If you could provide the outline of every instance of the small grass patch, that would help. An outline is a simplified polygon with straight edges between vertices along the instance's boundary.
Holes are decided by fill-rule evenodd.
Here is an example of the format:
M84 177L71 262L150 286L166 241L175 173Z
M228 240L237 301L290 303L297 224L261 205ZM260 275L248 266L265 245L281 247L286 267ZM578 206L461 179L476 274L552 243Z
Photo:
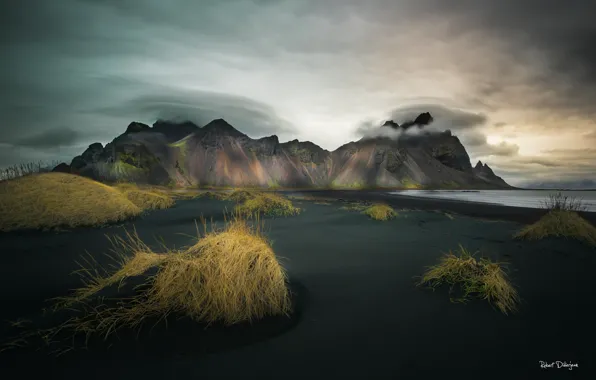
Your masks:
M224 192L210 191L203 191L195 195L199 198L204 198L220 200L228 200L230 195Z
M455 218L452 214L445 212L443 212L444 215L451 220L454 220Z
M381 203L377 203L367 208L362 212L374 220L385 221L395 218L397 214L393 208L386 204Z
M81 176L63 173L43 173L25 176L10 180L0 182L0 231L7 231L25 229L49 229L100 226L110 223L123 221L139 215L143 210L133 203L117 189Z
M344 206L340 207L340 209L350 211L354 211L361 212L365 210L370 207L372 203L364 201L350 201L352 202L347 202Z
M584 201L580 198L564 195L560 192L554 194L550 194L545 200L541 202L543 208L553 211L572 211L576 212L581 211L587 211L587 208L583 202Z
M548 237L560 237L574 239L582 241L596 247L596 227L580 216L577 212L562 210L554 210L550 211L537 222L531 225L525 227L513 236L517 239L534 240L539 240Z
M264 193L262 192L257 191L253 190L239 189L234 189L233 191L225 195L225 199L230 201L239 202L245 202L246 200L254 198Z
M441 260L439 264L429 267L420 280L419 285L426 285L434 289L440 285L450 285L450 293L454 302L467 302L472 296L485 299L505 314L516 311L520 299L516 291L509 281L500 263L493 262L486 258L477 259L470 252L460 245L458 254L449 251ZM460 296L452 297L457 291Z
M112 240L119 264L115 270L109 271L98 267L95 261L89 259L79 272L83 276L84 285L69 296L58 299L55 310L66 308L82 312L78 316L68 320L51 332L56 334L64 330L93 335L108 336L121 328L139 328L148 318L162 320L171 314L188 317L198 322L231 325L246 321L257 320L269 315L288 315L291 309L286 272L280 264L269 242L261 233L262 225L258 219L251 226L237 215L221 229L207 232L206 222L204 236L199 236L195 244L179 250L166 250L162 253L154 252L134 234ZM98 292L110 286L116 285L120 287L125 279L136 276L145 276L143 285L135 287L139 292L133 297L121 298L116 306L90 306L93 299L101 303L103 299L98 297ZM151 268L157 269L156 274L149 276L145 274Z
M549 210L547 214L534 224L527 226L513 236L517 239L538 240L548 237L558 237L569 238L583 241L593 246L596 246L596 228L577 213L580 211L585 211L587 208L580 199L573 197L566 196L560 193L550 195L542 204L543 208Z
M300 213L301 209L294 206L290 200L278 194L272 193L267 193L266 192L254 194L252 197L247 199L236 207L237 212L243 215L250 215L259 214L269 216L292 216Z
M163 209L168 208L173 206L175 202L171 197L164 193L152 191L138 190L127 190L123 192L129 200L138 207L144 210L147 209Z

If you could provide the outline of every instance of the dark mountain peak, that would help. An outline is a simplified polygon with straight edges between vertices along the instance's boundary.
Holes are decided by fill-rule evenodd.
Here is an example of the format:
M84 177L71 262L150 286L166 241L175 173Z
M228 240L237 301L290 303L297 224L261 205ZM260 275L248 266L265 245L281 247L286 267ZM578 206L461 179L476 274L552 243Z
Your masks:
M282 146L287 147L299 147L299 148L312 150L319 151L326 151L326 150L317 145L310 141L300 141L297 139L295 139L281 144Z
M67 164L63 162L59 164L52 169L52 172L69 173L71 172L70 165Z
M420 126L424 126L429 124L433 122L435 120L434 119L429 112L424 112L417 116L413 123L416 125Z
M429 112L425 112L418 115L414 120L410 120L405 122L401 125L393 120L388 120L383 123L381 127L388 127L396 130L400 128L406 130L413 126L417 126L421 128L431 123L435 120Z
M101 143L97 142L90 144L86 151L96 151L101 150L103 149L103 145Z
M171 142L179 140L199 130L199 127L191 121L174 121L168 120L158 119L153 125L152 131L163 134L167 140Z
M222 134L239 137L245 135L239 131L222 118L216 119L206 125L202 127L202 130L206 132L213 132L218 134Z
M270 135L272 136L263 137L257 140L257 141L261 141L270 143L279 144L279 139L277 135Z
M478 162L474 168L474 170L477 174L481 174L491 176L489 177L495 176L495 175L492 169L485 162L484 164L480 161L478 161Z
M135 133L148 131L152 130L150 126L140 122L132 121L128 126L125 132L125 134Z
M228 123L225 119L221 118L213 120L204 126L202 127L206 129L212 128L233 129L235 129L233 126Z
M392 120L388 120L381 126L385 127L389 127L394 129L398 129L400 127L398 123L397 123Z
M405 130L413 126L417 126L421 128L432 123L435 120L429 112L425 112L420 114L412 121L409 121L405 122L400 126Z

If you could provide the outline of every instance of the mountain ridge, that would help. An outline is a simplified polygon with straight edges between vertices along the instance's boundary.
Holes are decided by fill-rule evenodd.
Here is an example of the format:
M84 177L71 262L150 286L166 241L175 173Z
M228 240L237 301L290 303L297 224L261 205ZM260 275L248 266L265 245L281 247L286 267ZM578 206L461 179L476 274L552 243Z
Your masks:
M92 144L79 156L74 157L67 169L72 173L83 175L102 181L129 181L161 185L198 186L213 186L310 188L511 188L504 180L496 175L488 165L479 163L473 168L464 146L449 130L439 133L424 132L415 136L403 135L398 138L379 137L367 138L349 142L330 152L309 141L293 140L281 143L276 135L254 139L241 132L223 119L216 119L201 127L189 121L178 122L158 120L151 126L136 121L129 124L125 131L105 146L99 143ZM422 113L413 121L404 123L400 126L386 123L378 128L389 126L405 130L416 125L421 130L434 120L429 113ZM67 170L65 164L60 164L60 171Z

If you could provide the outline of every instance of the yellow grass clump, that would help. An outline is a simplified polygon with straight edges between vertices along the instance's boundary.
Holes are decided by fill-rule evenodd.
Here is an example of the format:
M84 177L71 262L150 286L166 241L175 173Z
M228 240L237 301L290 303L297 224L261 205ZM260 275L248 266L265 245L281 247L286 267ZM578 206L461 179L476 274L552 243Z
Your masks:
M273 193L264 193L256 193L251 197L247 199L241 204L235 207L236 212L245 215L250 215L259 214L273 216L290 216L299 214L301 210L293 205L290 200L280 195Z
M596 247L596 227L580 216L578 212L560 209L555 209L550 211L537 222L524 228L513 236L517 239L538 240L551 236L576 239L587 243Z
M363 213L373 219L381 221L386 221L394 218L398 215L393 208L387 205L382 203L378 203L371 206L365 209Z
M129 200L138 207L142 209L163 209L168 208L173 206L175 202L170 196L162 192L135 189L125 190L124 193Z
M228 199L230 195L228 195L222 192L218 191L203 191L196 194L197 199L198 198L204 198L220 200L226 200Z
M140 293L131 298L125 298L115 307L85 309L86 315L68 321L60 327L90 334L100 334L106 336L122 327L139 327L147 318L156 317L162 319L173 313L189 317L196 321L208 323L221 322L227 325L259 319L269 315L287 315L291 308L286 274L267 240L261 233L259 227L251 227L246 221L237 217L221 230L208 232L193 245L182 250L168 251L161 254L153 252L134 234L129 234L126 239L121 239L116 242L119 248L125 247L133 256L122 259L118 270L110 275L103 275L97 270L84 269L80 272L87 278L85 285L71 296L59 299L58 307L76 308L105 287L122 282L125 278L141 275L151 268L156 268L158 273L147 277Z
M252 190L240 189L234 189L233 191L227 194L226 193L225 199L230 201L239 202L243 202L249 199L251 199L259 195L264 194L261 192Z
M419 285L427 285L434 289L438 286L445 284L450 285L450 294L457 286L464 294L453 301L466 302L472 295L485 299L505 314L516 310L519 299L517 292L508 280L507 276L499 263L492 262L486 258L476 259L470 252L460 245L459 256L450 251L443 257L438 265L429 267L420 280Z
M142 210L125 197L122 192L114 188L81 176L63 173L43 173L0 182L0 231L7 231L23 229L36 229L71 228L85 226L98 226L113 222L119 222L138 215Z

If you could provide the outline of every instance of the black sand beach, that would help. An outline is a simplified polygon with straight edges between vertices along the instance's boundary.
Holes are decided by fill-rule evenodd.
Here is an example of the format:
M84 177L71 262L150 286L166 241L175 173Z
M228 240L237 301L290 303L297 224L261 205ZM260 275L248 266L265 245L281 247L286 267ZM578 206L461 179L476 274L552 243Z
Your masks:
M536 221L545 211L440 200L414 199L373 192L319 191L316 196L347 200L382 200L397 208L400 217L386 222L373 221L358 212L341 209L341 200L326 205L305 201L295 203L305 211L296 217L266 219L266 230L292 281L296 313L290 318L273 318L229 331L213 330L207 332L182 319L137 339L129 334L55 357L37 346L0 352L2 379L38 377L64 379L206 379L223 378L268 379L354 378L363 379L420 379L457 376L477 379L508 378L595 378L596 298L594 275L596 249L576 241L549 239L537 242L515 241L511 236L525 224ZM168 246L188 246L196 235L195 221L202 215L222 224L224 206L231 210L233 203L204 199L181 201L172 209L155 211L126 224L100 229L81 229L63 233L29 232L0 234L3 259L0 269L0 321L13 321L19 318L39 321L45 299L68 294L69 290L80 285L79 278L69 274L78 267L74 261L87 251L99 260L111 248L105 234L120 234L135 227L140 237L151 245L159 245L153 237L162 237ZM522 299L518 313L506 316L481 299L463 305L450 302L447 289L430 290L416 286L416 278L446 252L461 245L496 260L508 262L509 274ZM540 362L578 364L576 368L541 368ZM3 324L2 341L19 330ZM583 214L595 224L596 214Z

